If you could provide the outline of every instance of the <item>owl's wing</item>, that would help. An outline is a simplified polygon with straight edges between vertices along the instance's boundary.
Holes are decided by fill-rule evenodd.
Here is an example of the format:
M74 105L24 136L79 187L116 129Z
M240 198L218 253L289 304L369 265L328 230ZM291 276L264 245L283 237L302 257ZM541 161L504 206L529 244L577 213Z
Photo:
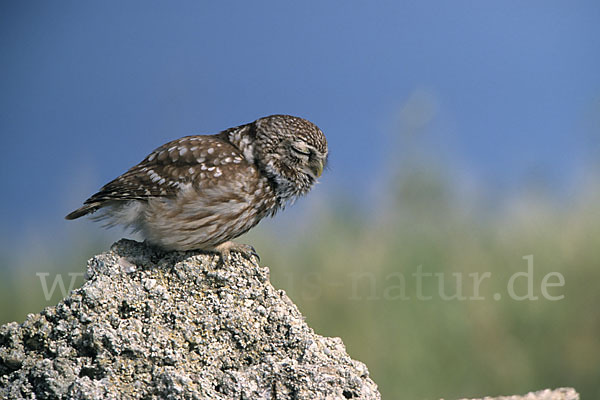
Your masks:
M237 148L215 135L210 136L190 136L175 140L161 146L148 155L144 160L123 174L102 187L99 191L84 202L84 206L68 215L66 219L74 219L98 209L108 202L134 200L146 200L153 197L175 197L181 189L190 184L201 186L211 186L223 174L222 170L231 165L247 163Z

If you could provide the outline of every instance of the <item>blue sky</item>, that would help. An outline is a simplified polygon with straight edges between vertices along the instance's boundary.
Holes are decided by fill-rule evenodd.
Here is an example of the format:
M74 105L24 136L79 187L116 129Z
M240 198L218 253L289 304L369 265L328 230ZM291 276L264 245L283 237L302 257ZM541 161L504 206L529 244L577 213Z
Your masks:
M304 116L322 127L330 143L332 168L321 185L357 193L367 192L385 171L390 159L406 157L411 150L404 147L401 110L423 97L433 111L421 131L426 152L451 160L487 187L510 190L532 174L541 176L553 186L561 188L599 155L600 120L600 2L511 1L482 2L474 1L280 2L30 1L4 1L0 6L0 45L1 53L0 109L2 202L3 236L43 224L63 229L63 216L105 183L138 162L154 148L171 139L195 133L213 133L275 112Z

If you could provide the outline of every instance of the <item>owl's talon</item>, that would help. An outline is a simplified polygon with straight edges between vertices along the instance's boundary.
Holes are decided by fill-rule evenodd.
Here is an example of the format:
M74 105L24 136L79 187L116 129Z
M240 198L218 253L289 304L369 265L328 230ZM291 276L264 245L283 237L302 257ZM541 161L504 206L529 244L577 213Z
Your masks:
M236 243L231 241L223 243L215 248L215 251L221 255L222 260L229 260L231 251L234 251L240 253L240 255L250 261L253 261L252 256L256 257L256 258L260 263L260 257L254 247L250 245Z
M237 251L243 257L250 261L253 261L252 256L256 257L259 262L260 262L260 257L254 247L250 245L243 244L239 244L230 250Z
M260 263L260 257L256 250L253 246L249 245L244 245L248 247L247 251L243 252L241 252L242 255L246 257L247 256L253 256L257 258Z

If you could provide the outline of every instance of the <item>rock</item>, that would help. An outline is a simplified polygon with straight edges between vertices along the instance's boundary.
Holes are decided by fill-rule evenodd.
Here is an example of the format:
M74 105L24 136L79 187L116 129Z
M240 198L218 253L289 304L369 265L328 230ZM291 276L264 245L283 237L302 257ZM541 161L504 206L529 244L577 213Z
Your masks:
M0 399L138 399L380 399L380 395L364 364L350 359L340 338L328 338L317 335L308 327L299 311L283 291L274 289L269 280L269 270L234 253L227 262L220 262L219 256L195 252L167 252L128 240L120 240L108 252L95 257L89 261L84 285L54 307L48 307L39 314L30 314L23 324L10 323L0 327Z
M579 400L579 394L572 388L561 388L553 390L548 389L536 392L532 392L522 396L518 395L511 396L489 397L485 397L482 399L470 399L473 400Z

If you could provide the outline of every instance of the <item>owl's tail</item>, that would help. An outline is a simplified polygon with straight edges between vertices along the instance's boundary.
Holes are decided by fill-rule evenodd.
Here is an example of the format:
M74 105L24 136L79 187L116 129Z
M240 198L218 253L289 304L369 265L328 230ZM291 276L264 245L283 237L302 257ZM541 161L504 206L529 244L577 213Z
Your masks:
M93 212L97 210L102 206L102 202L94 202L92 203L86 204L83 206L65 216L65 219L69 220L73 220Z

